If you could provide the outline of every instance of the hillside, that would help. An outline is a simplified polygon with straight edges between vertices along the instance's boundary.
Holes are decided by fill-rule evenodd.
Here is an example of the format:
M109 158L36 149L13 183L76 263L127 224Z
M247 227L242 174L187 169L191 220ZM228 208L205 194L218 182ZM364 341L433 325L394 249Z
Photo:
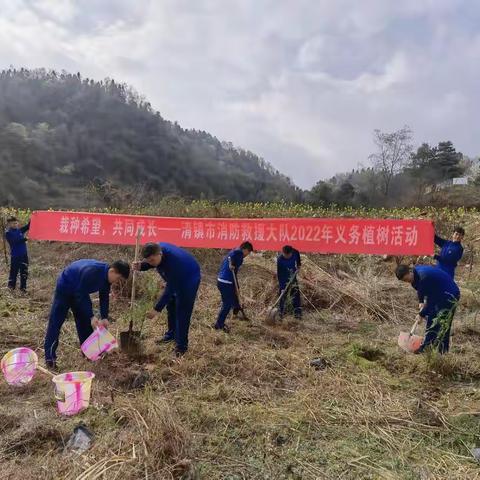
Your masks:
M148 102L129 87L109 79L99 82L68 73L40 70L11 69L0 72L0 204L10 204L22 207L82 207L108 203L105 197L112 188L131 194L147 197L176 194L191 198L225 199L239 201L297 200L301 192L288 179L256 155L219 140L206 132L182 129L178 124L163 119ZM101 199L87 195L93 184L102 195Z

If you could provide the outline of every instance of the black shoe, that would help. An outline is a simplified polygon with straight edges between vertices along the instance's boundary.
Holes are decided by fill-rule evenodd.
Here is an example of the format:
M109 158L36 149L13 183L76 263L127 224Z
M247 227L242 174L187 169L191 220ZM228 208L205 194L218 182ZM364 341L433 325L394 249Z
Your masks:
M234 318L239 320L242 321L250 321L250 320L246 315L244 311L245 310L238 310L237 313L234 313Z
M46 360L46 366L48 370L58 371L58 366L56 360Z
M174 337L173 335L165 334L162 338L155 341L156 344L159 345L170 342L174 341Z
M218 326L217 324L213 324L212 327L213 329L217 330L221 330L226 333L230 333L230 328L229 326L225 324L222 326Z
M187 350L179 349L177 347L174 351L174 356L178 358L184 356L186 354Z

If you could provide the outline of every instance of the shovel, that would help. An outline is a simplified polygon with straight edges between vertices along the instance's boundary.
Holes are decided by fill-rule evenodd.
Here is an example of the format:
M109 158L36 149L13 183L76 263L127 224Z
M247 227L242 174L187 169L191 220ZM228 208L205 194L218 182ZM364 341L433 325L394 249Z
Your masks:
M420 347L423 341L423 337L416 335L414 335L421 317L417 316L417 318L410 332L400 332L398 339L398 344L401 349L407 352L412 353L416 352Z
M137 354L141 351L140 336L141 331L133 331L133 321L134 309L135 291L136 271L133 270L131 295L130 312L130 319L128 331L120 332L120 349L129 354ZM138 262L139 248L139 244L142 230L138 229L136 238L135 251L135 263Z
M232 271L234 281L235 291L236 294L239 307L239 312L241 312L242 316L243 317L239 317L243 320L248 321L250 320L247 316L242 305L241 300L239 289L238 280L235 271Z
M268 323L275 323L279 317L280 312L277 306L282 299L288 292L297 275L297 272L295 272L287 284L285 288L281 293L273 305L268 309L266 317Z
M8 269L9 264L8 261L6 241L4 233L6 231L6 227L3 215L3 213L0 217L0 223L2 235L2 239L3 245L4 254L5 264Z

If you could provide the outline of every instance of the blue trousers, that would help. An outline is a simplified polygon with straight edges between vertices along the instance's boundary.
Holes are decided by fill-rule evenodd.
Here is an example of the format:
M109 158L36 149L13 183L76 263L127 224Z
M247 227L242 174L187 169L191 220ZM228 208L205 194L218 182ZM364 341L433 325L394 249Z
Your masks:
M176 343L177 350L183 352L187 351L188 347L188 339L190 323L193 310L200 282L200 278L193 278L180 288L175 290L167 306L168 326L168 333L172 333Z
M175 336L176 314L176 296L173 294L170 300L166 307L167 311L167 330L165 335L174 340Z
M226 319L233 308L234 314L239 308L239 304L234 285L221 282L217 282L217 287L220 292L222 303L221 308L218 315L216 323L216 328L222 328L225 324Z
M86 318L82 315L78 305L73 296L64 294L56 291L54 297L52 305L44 343L45 355L45 359L48 361L56 360L56 351L58 346L60 333L62 326L66 319L69 310L71 310L74 316L78 337L81 345L93 332L90 318Z
M302 314L300 291L299 287L298 282L294 281L290 286L289 290L282 298L279 303L280 313L283 316L285 313L285 309L286 303L293 306L294 314L296 318L301 318ZM288 282L279 285L279 295L287 286Z
M426 327L425 336L422 344L418 351L419 354L429 347L434 347L442 354L449 352L451 327L453 321L453 317L456 309L454 305L449 304L443 309L438 309L434 310L426 316Z
M22 256L12 256L11 261L9 277L8 282L8 287L12 289L16 288L18 274L20 274L20 289L25 291L27 286L28 270L29 260L27 255Z

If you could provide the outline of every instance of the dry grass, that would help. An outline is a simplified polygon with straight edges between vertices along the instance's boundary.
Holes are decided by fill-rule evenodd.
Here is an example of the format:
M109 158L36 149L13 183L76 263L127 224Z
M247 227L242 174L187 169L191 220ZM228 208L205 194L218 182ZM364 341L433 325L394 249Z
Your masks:
M478 362L479 329L474 305L458 309L452 354L446 357L407 356L396 348L396 336L411 323L415 309L414 291L391 278L394 265L374 258L310 256L304 263L302 289L306 315L301 323L288 318L281 325L265 325L264 314L276 293L273 256L257 256L248 260L241 274L242 293L253 323L233 321L230 336L210 329L219 307L215 281L220 252L197 252L204 276L192 324L189 355L177 361L171 354L171 346L157 347L153 341L163 333L165 317L144 323L144 355L133 360L117 353L92 366L80 357L73 322L66 322L59 351L62 370L92 369L96 374L91 408L74 418L62 418L56 414L50 380L39 374L29 386L17 390L0 383L0 458L2 479L212 479L480 479L480 467L471 460L470 449L480 443L480 366ZM79 257L132 257L131 249L121 247L63 246L54 243L31 246L33 265L30 297L17 299L1 289L0 314L0 353L19 345L31 346L40 352L55 275L63 265ZM80 419L96 434L92 448L83 456L63 453L63 446ZM149 307L160 283L154 273L142 275L136 317L140 318ZM123 330L127 323L127 296L120 292L111 312ZM320 356L329 364L323 371L309 368L309 361Z

